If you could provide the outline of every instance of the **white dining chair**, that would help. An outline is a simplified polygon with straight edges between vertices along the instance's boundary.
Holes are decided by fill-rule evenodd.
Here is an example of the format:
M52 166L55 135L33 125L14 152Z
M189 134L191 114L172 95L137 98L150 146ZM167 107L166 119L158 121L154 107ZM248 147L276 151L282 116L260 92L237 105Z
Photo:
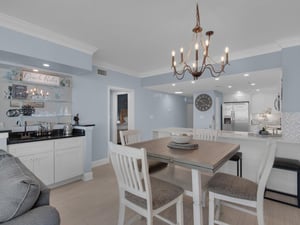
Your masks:
M266 184L274 162L275 154L276 150L276 146L273 142L272 144L268 144L267 149L263 158L257 174L257 178L256 182L247 179L232 175L223 173L216 173L213 177L208 183L209 199L209 225L220 224L226 225L227 224L219 220L220 212L220 208L221 202L225 205L241 211L249 213L257 216L258 225L264 225L264 214L263 209L264 193ZM241 206L251 207L257 210L253 210L247 209Z
M194 129L193 132L193 139L205 140L210 141L216 141L218 134L218 130L212 129Z
M219 131L215 129L194 129L193 132L193 138L195 139L211 141L216 141L219 134ZM237 176L241 176L242 178L242 152L237 152L228 160L236 162L237 166Z
M118 225L123 225L125 221L125 211L126 206L147 219L147 225L153 225L153 216L171 225L183 225L183 189L180 187L158 179L149 176L147 158L145 149L138 149L126 146L118 145L109 142L109 149L111 161L117 178L119 189L119 196L120 200L119 207L119 212ZM174 223L158 214L174 205L176 205L176 222ZM141 171L138 167L138 161L141 161Z
M126 131L120 131L119 134L120 134L121 144L125 146L126 145L133 144L141 141L141 132L138 130L128 130ZM153 173L165 168L169 164L155 160L149 159L148 161L149 169L149 173Z
M121 131L119 132L120 136L121 143L122 145L126 145L135 143L140 142L141 138L141 132L138 130L128 130L124 131Z

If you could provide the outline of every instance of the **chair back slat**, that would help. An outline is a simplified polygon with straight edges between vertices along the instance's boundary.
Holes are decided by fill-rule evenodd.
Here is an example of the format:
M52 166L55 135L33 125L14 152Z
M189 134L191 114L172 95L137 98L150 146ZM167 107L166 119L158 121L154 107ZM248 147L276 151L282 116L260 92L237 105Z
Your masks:
M217 130L209 129L194 129L193 133L193 137L194 139L203 140L212 141L216 141L218 133L218 131Z
M148 171L146 168L148 168L148 164L146 158L146 153L145 149L137 149L126 146L118 145L112 144L114 143L109 143L111 161L116 174L119 186L122 192L126 191L143 198L147 200L151 198L150 185L150 181ZM138 161L141 161L142 165L141 171L139 171Z
M138 130L128 130L126 131L120 131L120 135L121 143L122 145L126 145L136 143L140 141L141 137L140 131Z
M260 165L257 176L258 189L257 194L257 199L263 199L264 194L267 181L272 169L275 158L276 150L276 143L272 143L268 142L267 145L267 149L266 153L265 153Z

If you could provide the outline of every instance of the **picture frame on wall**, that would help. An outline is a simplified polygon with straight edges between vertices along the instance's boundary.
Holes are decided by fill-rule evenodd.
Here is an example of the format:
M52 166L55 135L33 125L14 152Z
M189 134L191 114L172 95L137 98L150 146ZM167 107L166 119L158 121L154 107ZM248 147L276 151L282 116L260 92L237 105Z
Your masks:
M27 86L23 85L19 85L13 84L12 87L12 98L15 99L26 99L28 95L27 90Z

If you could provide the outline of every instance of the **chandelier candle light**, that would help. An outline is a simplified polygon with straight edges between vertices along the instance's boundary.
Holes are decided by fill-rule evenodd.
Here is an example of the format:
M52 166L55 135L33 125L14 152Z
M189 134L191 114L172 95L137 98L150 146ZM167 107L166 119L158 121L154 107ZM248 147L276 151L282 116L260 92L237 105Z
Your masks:
M223 55L221 58L221 65L216 63L209 57L209 53L210 39L214 32L212 31L206 31L207 40L203 41L202 32L202 28L200 24L200 20L198 4L197 2L196 7L196 25L193 29L195 37L195 60L191 68L191 66L187 64L191 50L191 48L187 55L186 59L184 59L184 51L182 47L180 50L180 66L183 70L178 71L176 67L175 55L175 51L172 51L172 63L171 67L174 71L174 74L178 80L182 80L187 70L193 77L195 81L207 70L209 71L212 77L218 77L224 72L225 66L229 64L228 56L229 54L229 49L227 46L225 49L225 58ZM201 64L199 58L199 46L201 46L203 51L203 59ZM217 69L213 66L218 66L219 68Z

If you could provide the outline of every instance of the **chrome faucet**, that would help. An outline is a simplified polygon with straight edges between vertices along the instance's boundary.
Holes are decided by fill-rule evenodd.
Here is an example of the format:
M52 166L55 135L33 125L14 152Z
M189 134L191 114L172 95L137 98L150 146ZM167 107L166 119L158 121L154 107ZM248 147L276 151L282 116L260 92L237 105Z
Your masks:
M28 136L27 131L27 121L25 121L24 124L24 131L23 136Z

